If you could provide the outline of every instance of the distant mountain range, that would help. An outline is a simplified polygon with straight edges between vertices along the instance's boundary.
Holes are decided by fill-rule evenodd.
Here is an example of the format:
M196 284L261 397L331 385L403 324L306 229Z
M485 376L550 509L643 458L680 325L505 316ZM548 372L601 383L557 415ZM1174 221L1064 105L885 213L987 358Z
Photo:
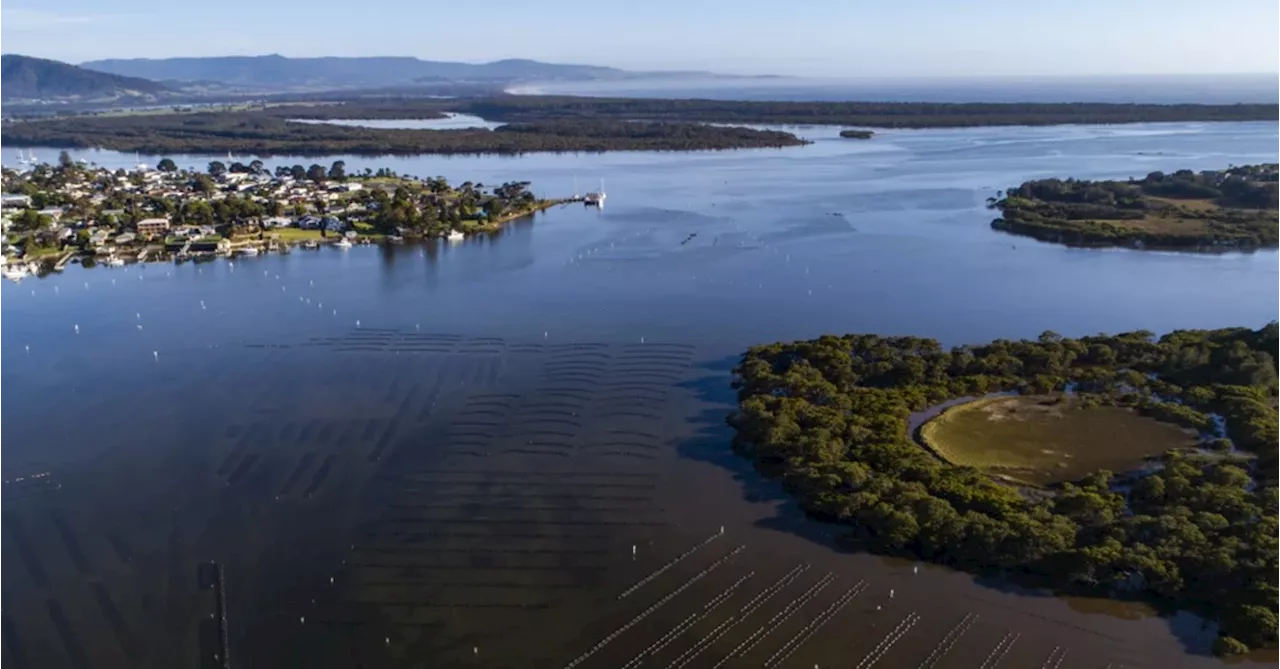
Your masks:
M124 99L147 100L166 96L174 92L169 86L146 79L92 70L57 61L12 54L5 54L0 59L0 98L6 101L40 100L114 101Z
M420 60L412 57L344 57L290 58L278 55L251 56L145 59L113 59L90 61L80 64L83 68L117 75L162 81L177 86L198 82L204 85L214 82L234 88L269 91L287 91L385 87L445 82L503 84L520 82L618 80L633 78L708 76L705 72L636 72L597 66L547 63L531 60L511 59L479 64Z

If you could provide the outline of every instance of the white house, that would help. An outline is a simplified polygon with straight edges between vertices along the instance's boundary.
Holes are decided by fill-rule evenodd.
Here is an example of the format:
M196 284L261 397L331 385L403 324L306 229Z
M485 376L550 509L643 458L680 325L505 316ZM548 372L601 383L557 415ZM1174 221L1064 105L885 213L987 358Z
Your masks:
M29 196L21 194L4 194L0 196L0 208L26 208L30 206L31 200Z

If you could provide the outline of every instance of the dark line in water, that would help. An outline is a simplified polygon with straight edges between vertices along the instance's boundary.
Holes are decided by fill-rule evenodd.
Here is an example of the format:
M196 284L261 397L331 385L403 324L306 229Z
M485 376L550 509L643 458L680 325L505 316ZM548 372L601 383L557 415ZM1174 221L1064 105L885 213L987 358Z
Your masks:
M118 529L106 533L106 539L120 561L124 563L129 563L132 559L132 551Z
M366 419L364 428L360 439L367 441L373 438L376 434L377 427L380 421L376 419Z
M391 441L391 440L397 429L397 421L393 420L384 430L375 447L370 453L367 458L367 462L376 462L382 458ZM326 465L328 464L328 460L326 460Z
M299 460L293 471L283 487L282 487L277 496L287 496L295 486L300 481L306 470L310 467L316 456L315 452L306 452Z
M586 589L589 585L578 583L568 583L558 584L542 582L534 583L510 582L498 581L472 582L460 581L455 579L441 580L403 578L389 581L361 581L361 587L395 587L430 586L450 586L459 588L541 590L545 589L560 590L579 590Z
M469 548L447 547L432 547L412 545L382 546L358 545L354 548L357 552L380 553L412 553L417 552L475 554L532 555L605 555L611 552L603 549L530 549L508 548L489 548L483 547Z
M61 606L51 598L47 603L50 618L63 644L64 649L73 666L77 669L88 669L90 665L86 656L77 639Z
M304 497L311 497L316 493L327 478L337 456L331 454L326 457L322 464L315 473L308 488L304 492Z
M134 662L140 661L142 654L134 636L128 628L117 606L104 586L100 583L93 583L92 588L98 603L109 624L112 629L118 643L127 656Z
M13 667L20 669L25 669L30 666L25 648L18 634L16 625L10 617L4 615L0 620L0 634L3 638L4 647L8 650L7 661L11 662Z
M586 571L606 571L611 569L609 564L587 565L489 565L461 564L430 564L422 562L412 562L404 561L392 563L387 563L371 561L348 560L347 566L358 567L362 569L394 569L398 570L415 569L478 571L543 572L563 573L567 571L579 572Z
M561 520L518 519L464 518L430 518L392 517L379 519L380 523L397 524L429 524L433 523L445 525L510 525L567 526L583 526L658 527L668 525L660 521L643 521Z
M656 488L655 484L602 483L590 482L551 482L516 480L486 480L464 481L441 479L435 480L424 480L415 482L436 484L436 486L419 488L429 490L439 490L439 486L454 486L458 485L475 486L515 486L523 488L552 488L556 489L575 488L597 488L640 489L647 490Z
M74 565L81 574L87 576L92 574L93 570L84 553L76 535L65 518L58 512L53 512L52 517L53 522Z
M49 580L41 562L37 560L31 549L30 540L24 528L15 516L10 515L3 520L3 526L10 533L12 543L16 548L23 563L30 577L40 588L45 589L49 588Z
M236 485L250 470L256 463L260 456L256 453L251 453L246 455L228 479L228 485Z
M358 604L368 604L377 606L418 608L429 609L437 608L450 609L506 609L539 610L549 609L551 605L545 602L529 603L490 603L486 604L478 603L446 603L423 601L381 601L365 599L355 599L354 602Z
M615 538L612 534L573 534L542 532L506 532L502 533L484 532L464 532L456 531L434 532L378 532L366 530L360 534L366 537L404 537L412 539L430 539L447 538L451 539L514 540L524 539L535 540L609 541Z
M525 448L511 448L500 451L504 453L528 455L547 456L565 458L570 458L569 454L559 451L544 450Z

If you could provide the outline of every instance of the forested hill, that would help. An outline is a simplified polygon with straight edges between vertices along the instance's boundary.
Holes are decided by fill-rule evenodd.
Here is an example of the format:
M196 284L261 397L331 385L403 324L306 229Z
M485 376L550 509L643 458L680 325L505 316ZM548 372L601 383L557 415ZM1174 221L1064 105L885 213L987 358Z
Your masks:
M169 88L162 84L145 79L117 75L94 71L57 61L6 53L2 58L0 88L4 100L101 99L116 99L124 97L142 97L160 95L170 92Z

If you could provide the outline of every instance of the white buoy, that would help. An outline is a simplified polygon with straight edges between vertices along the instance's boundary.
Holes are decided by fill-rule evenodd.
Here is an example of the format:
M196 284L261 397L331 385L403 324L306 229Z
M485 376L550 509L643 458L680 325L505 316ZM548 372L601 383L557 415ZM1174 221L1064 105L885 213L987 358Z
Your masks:
M83 284L85 289L88 290L89 288L89 284L86 282Z
M206 306L203 300L201 300L200 303L201 309L204 310L206 309Z
M332 312L332 315L336 317L337 313L335 308Z
M882 608L881 604L876 606L876 611L880 611Z
M300 616L300 622L301 624L305 624L305 616Z
M137 314L136 312L136 319L139 320L141 319L141 316L139 311Z
M894 589L890 589L889 593L889 597L892 599L893 598L895 593Z
M153 351L153 357L155 361L158 361L158 351Z
M335 577L331 576L330 579L330 584L334 584L335 580Z
M723 535L725 530L723 524L720 528L719 532L722 536Z
M141 331L143 328L144 327L140 324L137 324L136 326L137 330Z
M645 338L643 337L640 338L640 343L645 343Z
M75 334L79 334L80 329L79 328L78 324L76 324L73 326Z
M30 349L29 345L26 345L25 348L26 353L28 353L29 355Z
M416 331L420 331L420 324L415 324L415 329Z
M632 550L633 560L636 555L637 553L637 545L633 545Z
M385 644L388 645L390 644L390 639L391 638L387 637L385 639Z
M360 320L357 319L355 324L358 329L360 326Z
M309 280L309 286L314 286L314 282L313 280Z
M473 647L473 653L474 655L478 655L478 647Z
M547 331L544 331L544 339L547 339L549 334Z
M919 570L919 565L915 565L914 567L913 565L913 574L918 574Z

